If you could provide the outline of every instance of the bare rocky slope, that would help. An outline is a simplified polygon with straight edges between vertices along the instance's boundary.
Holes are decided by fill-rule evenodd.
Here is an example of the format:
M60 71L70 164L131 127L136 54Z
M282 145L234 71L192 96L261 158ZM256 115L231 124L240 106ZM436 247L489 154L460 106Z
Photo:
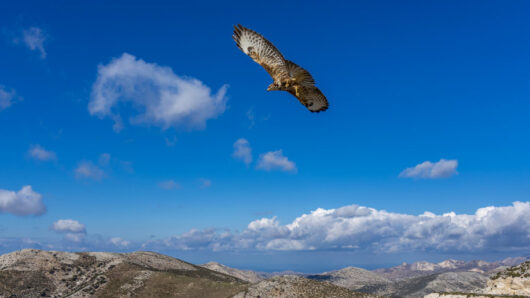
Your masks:
M487 276L477 272L444 272L423 276L404 279L391 283L369 286L357 289L357 291L377 294L382 296L399 297L423 297L431 293L450 292L458 292L475 293L479 292L486 286Z
M519 265L508 268L490 277L487 284L487 287L484 293L500 295L509 295L530 296L530 261L528 261Z
M180 260L152 252L137 252L125 254L111 253L72 253L26 249L0 256L0 297L158 297L228 297L240 292L248 287L247 283L237 278L196 266Z
M264 277L257 273L253 271L249 270L241 270L229 267L216 262L210 262L199 266L232 276L239 278L239 279L253 283L258 282L264 279Z
M288 275L266 275L248 270L239 270L214 262L198 266L174 258L151 252L117 253L94 252L76 253L25 249L0 256L0 297L189 297L373 297L377 296L398 297L422 297L426 295L445 297L461 297L453 295L464 295L476 297L483 295L530 295L530 261L517 266L509 267L505 264L517 264L528 258L516 258L490 263L479 261L468 262L449 260L437 264L422 262L380 270L370 271L354 267L313 275L292 274Z
M381 286L386 285L392 283L389 280L377 274L367 270L359 268L353 267L348 267L340 270L328 272L316 275L311 275L305 276L311 279L330 282L330 283L353 290L365 287L377 286Z
M410 264L404 263L401 265L389 268L378 269L372 271L390 280L397 280L429 275L446 272L463 272L468 271L486 274L490 274L503 269L507 267L516 265L526 261L526 260L530 260L530 256L524 256L526 257L507 258L501 261L492 262L488 262L480 260L475 260L467 262L456 260L447 260L439 263L421 262L417 262Z
M282 276L276 276L252 285L244 291L240 292L233 298L248 298L271 297L333 297L337 298L356 297L377 297L374 295L363 293L358 293L345 288L328 283L307 279L300 276L290 275L286 275Z
M217 271L195 265L170 257L151 252L117 253L96 252L78 253L25 249L0 256L0 297L170 297L374 297L373 295L358 293L329 283L312 280L297 276L278 276L252 284L236 276L252 280L258 276L249 272L230 268L219 264L211 267ZM231 274L225 274L219 271L224 271Z

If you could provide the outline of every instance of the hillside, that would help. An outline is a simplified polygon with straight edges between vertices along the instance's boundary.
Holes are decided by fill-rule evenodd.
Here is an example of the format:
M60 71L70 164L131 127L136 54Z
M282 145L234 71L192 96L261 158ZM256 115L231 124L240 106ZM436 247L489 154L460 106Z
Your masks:
M72 253L26 249L0 256L0 297L9 297L13 295L20 297L90 297L206 297L229 297L247 288L247 283L234 277L209 270L183 261L159 254L150 252L137 252L125 254L109 253Z
M479 260L475 260L467 262L463 261L450 259L437 263L432 263L423 261L410 264L404 263L398 266L373 270L373 272L387 279L396 281L398 280L430 275L437 273L450 272L463 272L468 271L489 274L496 272L510 266L516 265L526 261L530 258L527 256L525 257L507 258L501 261L489 262Z
M248 298L271 297L316 297L333 297L337 298L356 297L377 297L369 294L358 293L339 286L334 285L326 282L322 282L308 279L299 276L289 275L285 275L283 276L276 276L252 285L246 290L233 297L236 298Z
M257 273L253 271L249 270L241 270L229 267L219 263L215 262L210 262L199 266L211 270L232 276L239 278L239 279L253 283L258 282L264 279L264 277Z
M521 258L490 263L482 261L468 262L449 260L437 264L422 262L375 271L352 267L320 274L306 275L295 273L287 275L264 274L248 270L236 269L214 262L199 266L171 257L151 252L116 253L96 252L75 253L27 249L0 256L0 297L208 297L371 297L380 296L403 297L421 297L431 294L453 297L451 293L468 293L464 295L492 294L499 295L530 295L530 261L516 266L498 266L504 263L517 263ZM384 276L394 276L390 280Z
M381 285L389 284L391 282L389 280L374 273L370 271L364 269L353 267L348 267L340 270L328 272L316 275L308 275L307 278L317 280L330 282L330 283L353 290L368 286Z

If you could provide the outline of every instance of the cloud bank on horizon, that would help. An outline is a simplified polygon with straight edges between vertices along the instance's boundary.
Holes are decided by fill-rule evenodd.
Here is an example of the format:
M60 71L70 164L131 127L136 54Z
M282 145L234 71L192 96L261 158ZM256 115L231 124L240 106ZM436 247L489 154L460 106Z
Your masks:
M508 252L527 251L530 247L530 202L515 202L511 205L498 207L492 206L480 208L473 214L457 214L453 212L438 215L427 211L419 215L395 213L357 205L351 205L333 209L320 208L298 217L290 223L282 225L276 217L263 218L250 222L245 229L239 232L214 228L202 230L194 229L173 237L162 239L152 239L142 242L129 241L120 237L105 238L87 235L85 225L75 220L69 219L55 221L51 230L64 234L69 249L92 250L113 248L121 248L163 251L205 250L210 251L314 251L337 250L359 252L394 253L425 252L458 253L483 252ZM61 243L31 241L36 248L64 249ZM0 240L4 248L10 245L6 240ZM18 241L10 240L18 245L27 238Z
M500 251L526 250L530 248L530 202L515 202L510 206L496 207L492 206L480 208L473 214L456 214L452 212L439 215L429 212L418 215L394 213L356 205L345 206L337 209L327 209L319 208L307 214L303 214L289 224L281 225L276 217L259 219L251 222L243 232L220 231L213 229L200 230L194 229L177 236L162 240L151 241L141 245L143 249L177 250L208 249L215 251L226 250L245 250L249 249L266 250L349 250L388 252L428 251L449 252Z

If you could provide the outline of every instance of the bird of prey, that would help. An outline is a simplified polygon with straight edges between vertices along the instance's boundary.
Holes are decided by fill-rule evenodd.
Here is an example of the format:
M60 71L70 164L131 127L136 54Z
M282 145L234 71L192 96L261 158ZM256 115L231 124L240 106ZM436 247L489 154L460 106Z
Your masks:
M310 112L318 112L325 111L328 107L328 102L325 96L315 85L314 80L307 70L284 58L282 54L273 44L258 33L241 25L234 26L234 32L233 37L239 49L249 56L266 70L273 79L273 83L268 86L267 91L286 91L295 96Z

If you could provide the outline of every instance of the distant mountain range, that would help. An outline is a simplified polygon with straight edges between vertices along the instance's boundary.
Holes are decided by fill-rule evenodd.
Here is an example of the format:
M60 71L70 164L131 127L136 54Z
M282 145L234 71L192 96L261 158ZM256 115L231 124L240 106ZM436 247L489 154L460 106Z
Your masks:
M286 272L274 274L235 269L215 262L199 265L190 264L184 261L152 252L116 253L97 252L77 253L25 249L0 256L0 297L225 297L386 297L452 297L449 293L468 293L476 295L487 293L499 295L530 295L530 257L510 258L496 262L447 260L439 263L419 262L371 271L359 268L349 267L334 271L310 275Z
M523 256L525 257L507 258L501 261L492 262L488 262L480 260L475 260L467 262L463 261L449 259L439 263L421 262L417 262L410 264L404 263L401 265L389 268L372 270L376 273L390 280L397 280L419 276L423 276L427 274L457 271L472 271L480 273L491 273L492 271L519 264L530 259L530 256Z

